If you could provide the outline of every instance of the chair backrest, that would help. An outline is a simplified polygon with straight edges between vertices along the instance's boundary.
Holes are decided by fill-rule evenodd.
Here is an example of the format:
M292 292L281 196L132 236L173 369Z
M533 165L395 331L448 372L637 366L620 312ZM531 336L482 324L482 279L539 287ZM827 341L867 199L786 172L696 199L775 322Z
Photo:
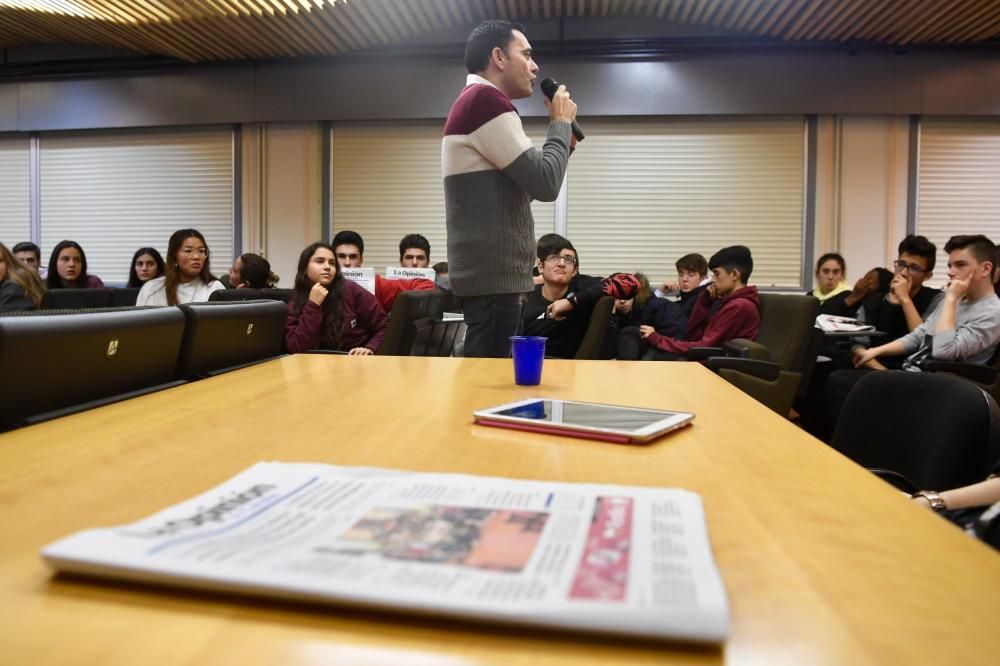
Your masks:
M410 352L410 356L421 356L448 357L454 354L455 346L459 335L464 333L465 323L463 319L448 319L436 320L428 318L415 321L416 334Z
M112 307L112 290L108 288L81 288L77 289L52 289L47 291L42 303L42 307L48 309L75 309ZM133 299L132 305L136 304Z
M221 301L226 302L233 302L253 300L260 300L264 297L259 289L247 288L231 289L218 290L211 293L208 301L215 302Z
M115 288L111 289L111 307L118 307L135 306L137 298L140 288L137 287L133 288L126 287L124 288Z
M117 396L169 385L174 382L176 365L184 329L184 315L176 308L128 308L127 310L42 316L0 317L0 374L4 379L4 395L0 402L0 422L9 426L23 425L105 402L112 402Z
M178 377L185 379L208 376L245 366L281 355L287 309L282 302L271 300L234 302L192 303L179 306L187 322L177 366Z
M995 401L977 385L953 375L899 371L870 372L858 382L847 397L832 442L834 448L864 467L887 469L904 475L919 488L939 490L957 487L984 480L1000 456L1000 412Z
M442 313L442 294L439 289L429 291L405 291L400 293L394 301L388 327L382 343L376 353L378 355L396 355L409 356L417 336L416 321L424 319L438 320Z
M614 300L609 296L602 296L595 305L591 317L587 330L574 358L579 359L607 359L614 358L617 348L617 341L615 335L618 329L612 330L611 321Z
M811 334L818 311L819 303L815 297L797 294L778 294L760 293L760 327L756 342L767 348L771 361L778 363L784 371L798 372L803 359L804 349L813 341Z
M275 300L279 300L287 304L290 300L293 294L293 289L269 288L260 289L261 294L260 298Z

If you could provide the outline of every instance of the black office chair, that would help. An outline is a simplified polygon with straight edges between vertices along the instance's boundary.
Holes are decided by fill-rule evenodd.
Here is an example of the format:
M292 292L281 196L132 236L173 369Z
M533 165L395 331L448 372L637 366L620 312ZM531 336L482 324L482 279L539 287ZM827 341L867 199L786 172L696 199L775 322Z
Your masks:
M140 288L127 288L114 288L110 289L111 294L110 307L120 307L135 306L137 298Z
M41 305L41 309L85 309L113 307L112 300L112 289L106 288L84 288L74 289L51 289L45 292ZM132 305L136 304L133 298Z
M405 291L400 293L394 301L389 323L382 343L376 353L378 355L388 355L407 356L411 354L418 335L418 329L425 330L421 335L429 335L434 322L442 317L442 293L439 289L430 291Z
M0 429L28 425L181 384L174 376L184 328L184 315L176 308L128 308L108 311L76 311L72 314L32 313L0 318L0 374L4 379L4 394L0 402Z
M868 373L856 384L847 397L832 440L832 447L866 468L892 471L909 481L886 479L905 490L922 489L945 489L963 486L984 480L1000 456L1000 409L989 395L971 382L946 374L899 371L881 371Z
M290 300L293 294L293 289L270 288L260 289L261 294L261 298L281 301L287 304Z
M236 302L263 299L262 290L250 288L242 288L238 289L230 289L218 290L211 293L209 297L209 302Z
M282 302L271 300L195 303L178 306L187 320L177 366L178 378L189 379L212 376L258 363L282 355L287 309Z

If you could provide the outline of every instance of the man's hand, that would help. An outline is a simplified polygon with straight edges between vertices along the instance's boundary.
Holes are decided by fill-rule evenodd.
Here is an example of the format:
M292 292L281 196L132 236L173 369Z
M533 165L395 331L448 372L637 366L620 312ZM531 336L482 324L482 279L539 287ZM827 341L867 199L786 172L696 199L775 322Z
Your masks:
M945 290L947 297L950 297L957 301L961 300L967 292L971 282L971 276L965 280L951 279L945 286Z
M664 280L660 288L662 292L667 293L675 293L680 291L680 286L679 282L675 281Z
M651 334L655 331L654 327L649 325L641 325L639 328L640 335L644 340Z
M873 361L878 355L877 351L873 348L856 348L852 354L852 360L855 368L859 368L864 366L871 361Z
M715 283L713 282L707 286L706 290L712 300L717 300L721 298L721 296Z
M560 85L558 89L551 99L543 98L544 103L549 111L551 121L557 121L571 123L575 120L577 109L576 103L571 100L569 94L564 85ZM576 143L574 140L571 145Z
M318 305L322 305L328 295L328 290L319 283L315 283L309 293L309 300Z
M348 355L373 355L374 352L372 350L365 347L357 347L351 349L348 353Z
M899 304L904 304L910 301L911 280L908 276L901 274L896 274L890 284L890 301Z
M556 320L561 320L565 318L567 314L573 310L574 306L567 299L563 298L555 301L547 307L547 316Z

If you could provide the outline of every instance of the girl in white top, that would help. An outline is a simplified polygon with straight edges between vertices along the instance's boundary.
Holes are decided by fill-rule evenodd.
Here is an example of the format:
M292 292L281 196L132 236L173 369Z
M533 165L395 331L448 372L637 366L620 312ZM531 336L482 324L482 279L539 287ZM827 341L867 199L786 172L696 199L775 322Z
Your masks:
M136 306L155 305L176 305L186 303L207 301L212 292L224 289L223 285L211 273L209 267L209 252L204 238L201 233L194 229L183 229L177 231L170 237L164 275L147 281L142 287L136 301Z

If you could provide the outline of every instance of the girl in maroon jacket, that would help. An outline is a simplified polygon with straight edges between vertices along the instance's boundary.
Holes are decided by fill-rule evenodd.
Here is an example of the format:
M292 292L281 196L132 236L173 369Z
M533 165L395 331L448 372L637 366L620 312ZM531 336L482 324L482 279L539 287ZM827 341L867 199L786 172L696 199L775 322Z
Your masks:
M371 355L377 350L385 335L388 319L373 295L358 285L343 278L332 247L325 243L317 242L305 248L300 256L295 283L286 321L286 344L289 352L296 353L316 348L346 351L350 355Z

